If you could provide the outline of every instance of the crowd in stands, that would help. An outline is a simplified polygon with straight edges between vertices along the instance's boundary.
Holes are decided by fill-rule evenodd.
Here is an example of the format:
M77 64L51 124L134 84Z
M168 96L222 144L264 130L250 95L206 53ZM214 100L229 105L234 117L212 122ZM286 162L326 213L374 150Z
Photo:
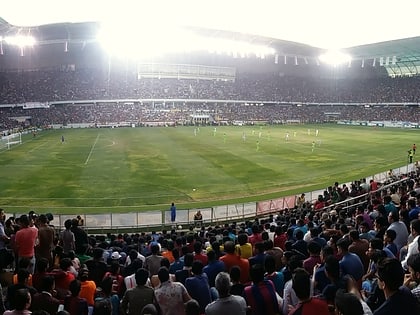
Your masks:
M228 312L257 315L292 314L318 314L368 315L420 314L420 175L413 172L385 188L379 182L362 180L355 182L349 187L335 183L314 202L306 201L304 193L300 196L295 207L261 218L239 223L228 223L216 226L192 226L187 230L156 231L127 234L87 235L80 218L66 220L63 228L50 226L54 216L50 214L37 215L33 211L18 218L5 218L4 210L0 210L0 262L3 269L13 266L14 272L8 282L3 278L5 296L0 298L0 311L7 315L24 314L90 314L160 314L164 315L221 314ZM361 202L344 209L339 202L355 196L364 196Z
M419 77L409 78L344 79L336 80L255 74L238 74L235 82L228 82L213 80L163 79L138 79L135 73L117 73L106 74L102 71L90 69L84 69L73 71L63 71L55 70L47 71L15 72L0 74L0 103L13 105L28 102L45 102L66 101L69 105L53 105L49 108L27 109L20 107L3 107L0 111L0 124L4 127L15 127L17 120L9 117L30 116L32 125L44 126L49 124L127 122L139 123L147 121L169 121L182 122L190 120L193 113L208 113L217 121L282 121L295 119L304 122L321 122L332 118L327 113L335 112L333 119L406 121L418 122L420 118L416 107L398 106L384 106L368 108L364 106L314 106L278 105L250 106L244 103L240 104L203 102L187 103L172 103L170 99L227 100L241 100L258 104L266 102L341 103L400 103L411 102L418 103L420 98ZM70 102L81 100L116 100L118 99L165 99L167 103L103 103L75 105Z
M352 79L336 79L284 76L269 74L254 74L238 73L235 82L228 82L213 80L170 79L156 79L138 78L135 72L106 71L95 69L81 69L73 71L52 70L48 71L43 70L27 72L11 72L0 74L0 104L12 104L28 102L66 101L94 99L123 99L127 98L140 99L162 98L167 99L210 99L264 101L295 102L355 102L384 103L419 102L420 94L418 87L420 78L394 78Z

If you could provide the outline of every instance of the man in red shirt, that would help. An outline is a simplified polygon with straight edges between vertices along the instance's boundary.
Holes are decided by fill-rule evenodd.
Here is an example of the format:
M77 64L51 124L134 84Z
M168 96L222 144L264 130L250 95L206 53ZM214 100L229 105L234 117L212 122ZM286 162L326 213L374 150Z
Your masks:
M220 261L222 261L225 265L227 273L228 272L230 272L231 268L236 265L236 266L240 267L241 271L241 277L240 281L243 285L249 282L249 269L250 267L248 259L244 259L239 256L235 254L235 246L233 242L231 241L227 241L224 245L224 250L226 254L224 256L220 257Z
M16 249L18 256L18 262L23 258L29 259L31 263L29 267L28 266L28 271L32 274L34 273L35 263L35 253L34 249L38 233L37 227L33 226L31 228L29 219L27 215L22 215L20 218L21 227L19 231L17 231L15 238L15 243Z

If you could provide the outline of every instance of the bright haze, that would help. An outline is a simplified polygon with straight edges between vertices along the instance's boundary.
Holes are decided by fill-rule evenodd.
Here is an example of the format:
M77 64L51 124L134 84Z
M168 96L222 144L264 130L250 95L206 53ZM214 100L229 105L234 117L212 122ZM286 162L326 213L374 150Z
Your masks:
M118 1L98 0L37 0L3 0L0 16L11 24L19 26L34 26L51 23L96 21L117 24L131 22L129 27L135 27L137 21L146 22L152 26L179 25L196 26L214 29L226 30L270 37L307 44L317 47L331 49L343 48L397 39L420 36L418 21L411 12L419 12L420 1L414 0L385 1L377 0L259 0L213 0L209 1L191 0L122 0Z

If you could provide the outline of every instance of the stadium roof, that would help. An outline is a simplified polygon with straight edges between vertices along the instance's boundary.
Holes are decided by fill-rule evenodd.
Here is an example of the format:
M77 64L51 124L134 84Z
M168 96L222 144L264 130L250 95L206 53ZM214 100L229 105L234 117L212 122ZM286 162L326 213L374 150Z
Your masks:
M174 23L180 20L191 29L210 37L220 37L267 45L276 49L278 56L296 56L300 58L317 58L328 46L326 38L337 47L349 47L342 50L352 56L351 67L384 66L390 75L412 74L416 75L420 73L420 32L415 24L415 19L409 19L403 14L392 14L392 22L383 13L390 14L389 9L382 1L373 1L354 0L346 7L337 5L335 0L326 0L321 3L311 0L281 1L225 1L213 0L210 6L202 2L186 0L173 1L157 0L151 4L147 2L127 0L124 7L120 5L104 5L103 1L95 0L85 1L73 0L70 7L64 8L61 1L51 0L30 1L26 0L4 0L8 2L2 9L0 21L0 36L12 35L17 33L36 36L38 43L45 44L67 41L84 43L96 40L101 20L108 18L115 22L125 19L147 19L153 25L167 19ZM408 0L400 0L399 6L405 4L411 11L420 6L420 2Z
M302 43L321 48L344 48L410 37L420 36L417 19L410 17L408 12L419 12L420 2L415 0L401 0L397 2L387 3L381 0L320 0L296 0L292 1L278 0L210 0L156 0L152 1L138 0L111 1L95 0L74 0L70 1L56 0L3 0L0 16L13 25L28 26L67 22L116 21L131 19L138 21L148 19L155 25L167 22L213 29L221 29Z

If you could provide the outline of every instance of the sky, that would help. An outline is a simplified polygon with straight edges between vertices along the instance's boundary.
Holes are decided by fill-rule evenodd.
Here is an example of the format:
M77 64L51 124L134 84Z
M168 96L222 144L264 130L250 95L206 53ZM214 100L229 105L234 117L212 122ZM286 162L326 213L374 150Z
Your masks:
M233 31L293 41L327 49L338 49L396 39L420 36L420 27L415 13L420 11L420 1L416 0L270 0L201 0L118 0L2 0L2 7L0 11L0 17L14 25L23 26L33 26L52 23L68 22L105 21L132 28L139 24L163 27L175 24L196 26Z

